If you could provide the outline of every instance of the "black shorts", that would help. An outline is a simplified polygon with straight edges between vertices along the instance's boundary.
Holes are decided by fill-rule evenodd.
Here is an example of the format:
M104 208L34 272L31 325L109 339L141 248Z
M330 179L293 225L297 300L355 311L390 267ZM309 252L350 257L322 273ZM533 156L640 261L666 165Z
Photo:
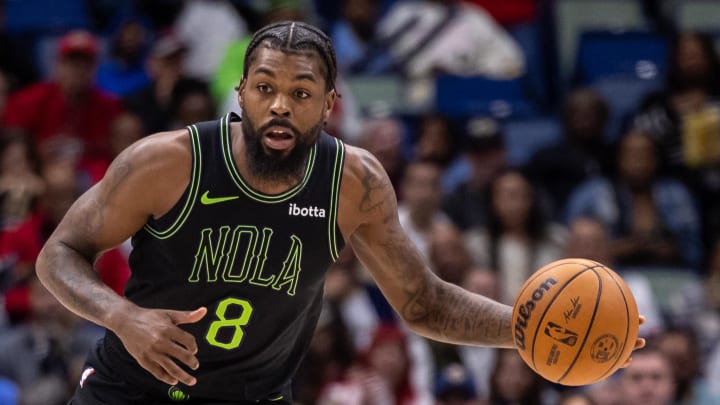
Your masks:
M281 392L270 396L266 400L252 401L211 401L190 397L186 397L181 388L172 388L161 395L157 393L149 393L137 384L133 384L122 379L107 364L103 359L102 341L99 341L90 352L84 367L82 375L73 397L67 405L133 405L137 404L148 405L175 405L183 403L189 404L222 405L256 405L260 404L277 405L293 405L292 394L289 386Z

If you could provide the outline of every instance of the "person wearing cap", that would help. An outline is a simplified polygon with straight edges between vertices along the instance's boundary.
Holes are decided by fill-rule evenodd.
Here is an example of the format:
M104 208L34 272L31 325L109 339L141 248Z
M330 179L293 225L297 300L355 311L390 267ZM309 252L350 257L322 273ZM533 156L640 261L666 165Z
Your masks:
M95 72L99 55L99 45L94 35L84 30L73 30L62 36L58 41L57 56L53 70L53 77L49 80L34 84L22 89L8 97L4 121L4 126L21 129L31 134L44 150L46 160L56 158L60 154L81 160L109 160L111 155L107 138L110 124L123 110L120 100L103 92L95 86Z
M463 230L485 225L487 215L486 198L490 182L494 175L506 166L506 155L503 135L499 123L491 117L473 117L466 123L462 158L466 166L467 179L456 187L445 199L443 203L443 210L448 214L455 224Z
M467 369L459 363L453 363L440 370L437 375L434 388L434 393L436 400L436 405L478 405L482 403L479 399L471 376Z
M128 109L140 117L146 130L150 133L164 131L170 128L173 115L173 95L176 88L181 86L190 80L183 76L182 69L184 58L187 52L187 45L173 33L169 32L158 38L151 48L148 56L147 65L150 81L146 86L124 97L124 102Z

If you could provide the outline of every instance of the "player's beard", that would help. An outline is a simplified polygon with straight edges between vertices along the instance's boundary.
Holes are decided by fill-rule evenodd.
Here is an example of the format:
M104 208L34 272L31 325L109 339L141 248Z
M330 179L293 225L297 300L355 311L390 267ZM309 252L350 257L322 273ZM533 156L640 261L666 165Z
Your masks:
M311 149L318 138L322 127L322 121L305 133L301 132L285 120L275 118L258 129L243 109L241 123L248 167L253 175L263 180L278 181L296 181L303 177L305 165ZM271 126L278 126L286 128L292 132L296 142L290 153L283 157L284 151L266 149L262 143L262 134Z

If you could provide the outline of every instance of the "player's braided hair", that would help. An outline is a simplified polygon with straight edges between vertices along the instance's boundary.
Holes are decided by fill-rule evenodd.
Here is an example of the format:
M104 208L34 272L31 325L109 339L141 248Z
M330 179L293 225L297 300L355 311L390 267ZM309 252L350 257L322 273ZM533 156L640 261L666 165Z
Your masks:
M247 77L250 64L254 62L255 50L261 45L286 52L294 52L310 50L317 52L324 62L324 72L327 90L335 90L335 83L337 71L336 56L331 40L319 29L307 23L295 21L283 21L263 27L254 34L246 50L243 71L243 77Z

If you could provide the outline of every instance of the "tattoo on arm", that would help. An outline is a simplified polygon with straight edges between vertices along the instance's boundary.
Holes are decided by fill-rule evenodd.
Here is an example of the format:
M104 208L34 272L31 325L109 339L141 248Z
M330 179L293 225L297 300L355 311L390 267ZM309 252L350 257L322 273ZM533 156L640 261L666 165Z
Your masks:
M363 176L361 180L364 192L360 201L360 211L364 213L369 212L382 207L386 200L384 197L387 197L388 191L388 186L392 191L392 185L386 176L378 176L373 170L371 166L374 162L369 157L365 156L363 159Z
M397 206L392 191L392 186L386 176L379 176L372 170L377 164L366 158L363 163L364 175L362 179L363 193L359 207L361 212L378 210L386 226L383 240L379 242L381 261L387 265L387 271L394 273L394 277L401 283L404 295L404 305L399 309L402 317L410 324L426 332L430 337L454 343L480 344L498 346L511 346L511 308L481 296L469 293L459 287L442 281L430 273L426 263L403 232L398 223L390 223L397 219Z

